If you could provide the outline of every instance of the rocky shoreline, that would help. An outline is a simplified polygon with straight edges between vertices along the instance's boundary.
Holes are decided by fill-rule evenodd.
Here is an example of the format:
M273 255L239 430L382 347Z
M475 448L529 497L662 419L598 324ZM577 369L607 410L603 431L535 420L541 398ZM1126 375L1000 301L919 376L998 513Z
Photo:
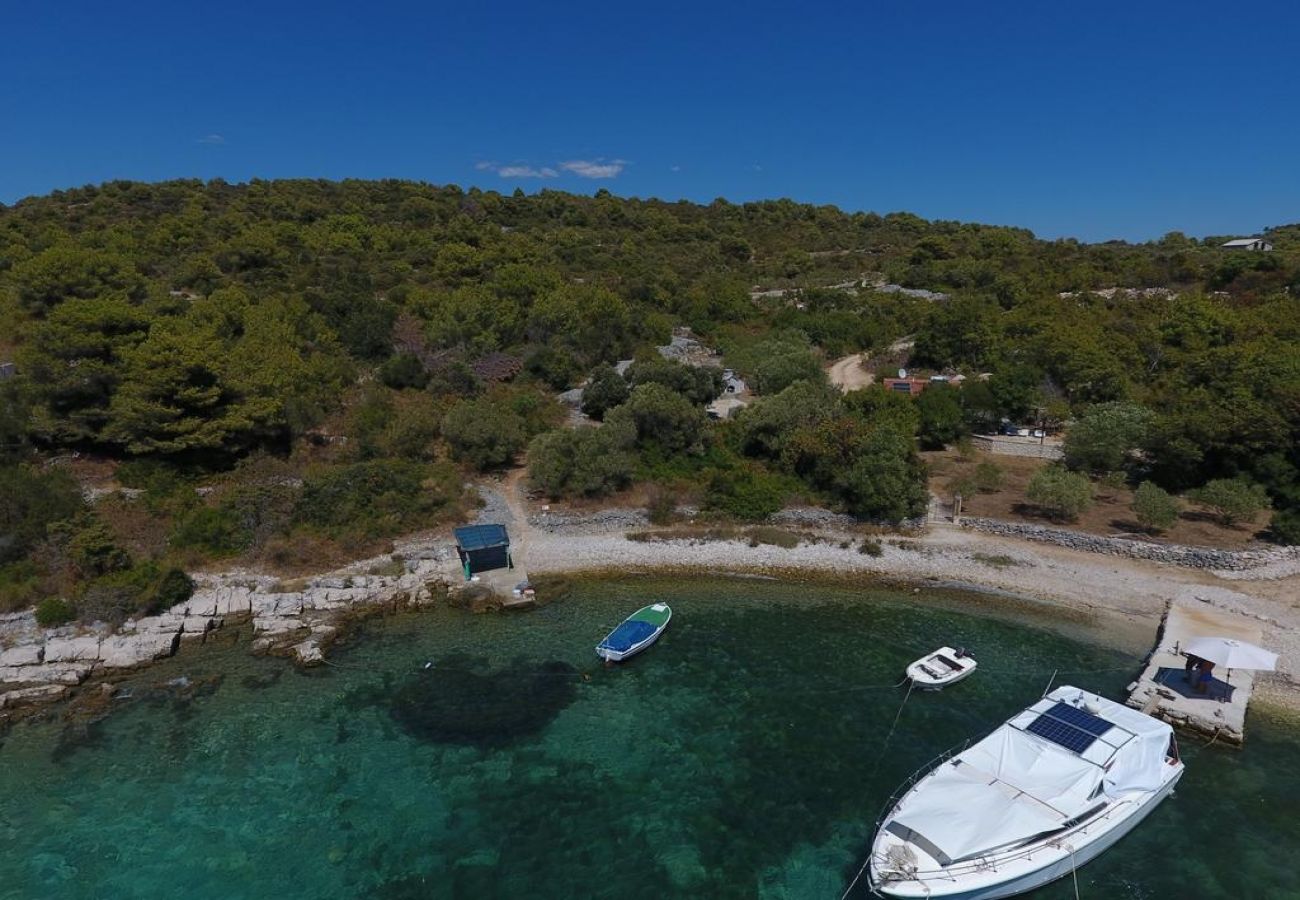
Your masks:
M1294 679L1300 676L1300 619L1286 601L1285 582L1300 565L1299 550L1221 551L1101 537L1018 523L966 520L960 528L947 526L864 539L861 530L826 510L785 510L776 521L801 529L804 536L794 548L731 540L628 541L627 533L651 527L642 510L609 509L588 513L528 509L493 490L486 490L487 513L510 524L519 564L538 576L571 572L685 570L705 572L763 572L788 578L819 573L835 577L868 576L1006 592L1075 613L1110 615L1118 627L1153 627L1169 599L1195 600L1248 614L1264 623L1270 645L1283 652L1279 672L1265 683L1300 703ZM422 607L441 599L477 610L505 606L485 585L465 583L447 533L419 535L399 542L391 554L360 561L325 575L291 580L243 570L194 574L196 588L190 599L161 614L129 621L116 630L102 623L41 629L31 611L0 616L0 724L70 695L88 681L112 681L115 676L176 654L187 643L205 641L216 629L250 626L253 652L282 655L303 666L323 664L328 646L352 618L385 608ZM877 544L870 554L861 545Z
M60 699L88 680L113 676L177 654L183 643L204 641L215 629L250 623L254 635L253 652L285 655L304 667L324 662L324 651L339 632L345 619L360 610L426 605L463 587L453 549L444 541L425 541L400 546L393 554L359 562L327 575L295 581L242 571L196 575L193 596L162 614L127 621L116 630L103 623L41 629L31 611L0 616L0 722L28 708Z

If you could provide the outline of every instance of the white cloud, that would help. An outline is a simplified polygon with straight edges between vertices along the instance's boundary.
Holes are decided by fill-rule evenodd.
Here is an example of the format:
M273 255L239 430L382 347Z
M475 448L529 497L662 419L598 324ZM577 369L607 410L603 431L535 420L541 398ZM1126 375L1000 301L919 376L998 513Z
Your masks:
M606 161L602 159L596 160L573 160L560 163L560 168L566 171L584 178L597 179L609 179L617 176L623 171L627 161L619 159Z
M198 139L196 142L201 144L220 145L226 143L226 139L221 134L212 133Z
M683 168L679 165L670 165L670 171L676 173L680 172Z
M480 171L491 171L503 178L553 178L558 176L559 172L551 167L534 167L530 165L519 163L507 165L499 165L495 162L481 161L475 164L475 168Z

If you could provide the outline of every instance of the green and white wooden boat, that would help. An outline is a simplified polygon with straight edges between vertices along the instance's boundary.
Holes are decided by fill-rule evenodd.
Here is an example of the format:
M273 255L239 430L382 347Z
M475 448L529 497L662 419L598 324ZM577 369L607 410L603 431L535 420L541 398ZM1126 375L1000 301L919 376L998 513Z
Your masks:
M626 619L596 647L597 655L609 662L618 662L626 659L645 649L657 640L668 624L672 615L670 607L663 603L655 603L638 610Z

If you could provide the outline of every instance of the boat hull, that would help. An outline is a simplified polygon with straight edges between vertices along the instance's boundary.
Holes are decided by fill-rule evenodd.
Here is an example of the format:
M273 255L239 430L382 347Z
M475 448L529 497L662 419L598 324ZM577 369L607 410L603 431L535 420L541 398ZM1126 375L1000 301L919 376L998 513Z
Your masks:
M620 662L632 657L651 646L662 634L666 627L666 625L659 628L642 642L634 645L624 652L605 647L597 647L596 652L599 657L610 662Z
M1183 772L1181 766L1176 774L1154 794L1112 827L1076 847L1072 855L1068 853L1037 869L1014 875L1003 881L966 888L957 885L945 886L938 879L930 878L924 885L914 881L875 885L872 892L880 896L900 898L926 898L949 900L997 900L1022 894L1039 888L1068 875L1075 869L1098 857L1135 828L1172 793Z
M974 665L949 677L942 679L932 679L917 667L915 663L907 668L906 673L916 688L921 690L936 691L961 681L973 674L976 669Z
M944 645L938 650L909 664L905 671L907 676L915 687L922 690L938 690L969 677L977 667L977 663L969 654Z
M656 603L639 610L625 620L596 647L597 655L609 663L624 661L640 653L655 643L665 630L672 618L671 608L662 603ZM647 627L652 630L645 633Z

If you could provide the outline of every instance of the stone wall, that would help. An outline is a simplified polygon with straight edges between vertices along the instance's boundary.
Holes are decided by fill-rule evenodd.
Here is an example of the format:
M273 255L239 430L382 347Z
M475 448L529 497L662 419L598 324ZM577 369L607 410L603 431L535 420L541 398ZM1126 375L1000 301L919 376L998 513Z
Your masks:
M990 435L971 435L971 441L975 449L994 454L1053 460L1060 460L1063 456L1062 444L1058 443L1039 443L1037 439L1031 439Z
M1250 570L1289 560L1300 560L1300 547L1275 548L1234 551L1102 536L1046 526L973 517L962 517L961 526L999 535L1053 544L1075 550L1147 560L1193 568L1221 570Z

